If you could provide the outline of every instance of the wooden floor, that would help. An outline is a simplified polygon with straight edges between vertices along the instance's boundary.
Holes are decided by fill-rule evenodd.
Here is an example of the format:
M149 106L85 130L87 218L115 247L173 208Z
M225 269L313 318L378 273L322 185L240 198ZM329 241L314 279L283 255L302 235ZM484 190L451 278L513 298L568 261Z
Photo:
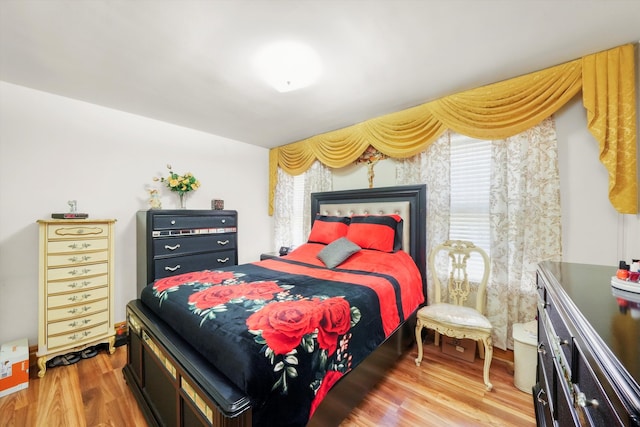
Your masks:
M494 386L493 392L486 392L482 380L482 362L479 358L472 364L443 354L432 344L425 347L425 357L420 367L415 366L416 351L415 346L404 355L393 370L342 423L340 427L359 426L511 426L526 427L535 425L534 411L531 396L515 388L509 362L494 359L491 371L491 380ZM146 426L144 418L124 380L121 370L126 362L126 346L120 346L112 356L102 351L94 358L82 360L74 365L49 369L43 379L37 379L35 367L31 368L31 379L28 389L0 398L0 425L4 427L15 426L137 426Z

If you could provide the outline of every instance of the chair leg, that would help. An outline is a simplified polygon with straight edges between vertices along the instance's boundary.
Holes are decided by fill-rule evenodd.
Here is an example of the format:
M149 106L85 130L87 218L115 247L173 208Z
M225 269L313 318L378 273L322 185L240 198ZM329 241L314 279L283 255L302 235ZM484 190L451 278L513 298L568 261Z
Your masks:
M485 350L484 352L485 347L484 342L483 340L479 340L478 343L478 354L480 359L485 359Z
M415 360L416 366L420 366L420 364L423 358L423 343L421 333L423 326L420 320L418 319L416 323L415 331L416 339L418 350L418 355L416 359Z
M439 345L440 334L436 331L434 331L434 344L437 348Z
M484 382L488 391L491 391L492 385L489 380L489 372L492 359L493 350L492 345L492 337L490 336L483 339L485 353L483 374L484 378Z

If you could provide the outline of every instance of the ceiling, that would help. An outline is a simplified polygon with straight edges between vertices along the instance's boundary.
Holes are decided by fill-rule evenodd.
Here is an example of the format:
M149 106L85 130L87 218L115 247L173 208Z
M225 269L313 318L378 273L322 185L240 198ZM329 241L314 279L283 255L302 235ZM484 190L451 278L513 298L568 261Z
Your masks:
M524 74L627 43L640 41L640 1L590 0L413 0L303 0L186 0L180 1L158 0L0 0L0 80L207 132L258 146L275 147L433 100L439 97ZM323 73L315 86L281 94L265 84L253 68L253 57L267 43L285 39L300 41L314 48L323 62Z

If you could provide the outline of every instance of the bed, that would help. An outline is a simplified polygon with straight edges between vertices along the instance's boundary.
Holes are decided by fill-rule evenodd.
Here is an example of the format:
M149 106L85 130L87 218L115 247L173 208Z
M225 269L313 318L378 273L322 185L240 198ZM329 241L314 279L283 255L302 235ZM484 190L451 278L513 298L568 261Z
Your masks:
M338 425L412 342L415 312L425 301L426 187L419 185L372 189L314 193L311 200L312 229L308 242L284 257L214 270L197 271L157 280L143 289L139 298L127 304L127 320L129 328L128 361L123 374L150 425L269 426Z

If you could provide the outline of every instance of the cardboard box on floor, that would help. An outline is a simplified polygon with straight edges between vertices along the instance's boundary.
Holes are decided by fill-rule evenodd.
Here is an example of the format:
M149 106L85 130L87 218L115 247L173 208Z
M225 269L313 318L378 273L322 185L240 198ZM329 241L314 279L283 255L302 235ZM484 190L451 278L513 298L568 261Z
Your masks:
M442 342L442 352L470 362L475 362L476 346L476 341L469 339L458 339L445 336L441 336Z
M26 338L4 343L0 348L0 398L14 392L28 388L29 376L29 356L28 341Z

